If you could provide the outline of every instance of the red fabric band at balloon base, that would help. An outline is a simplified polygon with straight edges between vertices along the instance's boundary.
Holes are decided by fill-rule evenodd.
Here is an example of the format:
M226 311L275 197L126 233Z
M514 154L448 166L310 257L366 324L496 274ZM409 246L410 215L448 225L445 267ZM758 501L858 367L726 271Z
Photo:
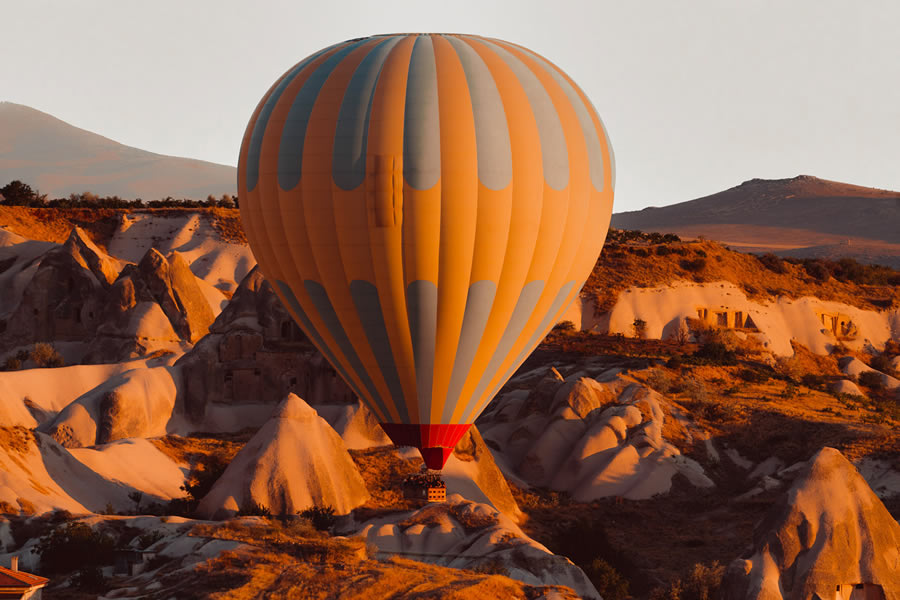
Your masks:
M455 446L470 428L472 424L409 424L381 423L382 428L394 444L398 446L411 446L418 449L427 467L433 470L441 470L452 452Z

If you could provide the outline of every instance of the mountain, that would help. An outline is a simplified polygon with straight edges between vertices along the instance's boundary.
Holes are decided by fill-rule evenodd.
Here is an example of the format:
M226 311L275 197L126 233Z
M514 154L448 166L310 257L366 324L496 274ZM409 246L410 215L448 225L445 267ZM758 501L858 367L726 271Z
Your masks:
M236 168L198 160L162 155L127 146L91 132L73 126L50 115L23 105L0 101L0 186L18 178L52 198L88 191L104 196L115 195L128 199L141 198L148 200L167 197L204 199L209 195L234 194L236 190Z
M701 198L668 206L614 214L610 225L617 228L676 233L684 237L704 237L717 240L744 251L769 252L790 256L833 258L852 257L864 262L900 265L900 192L875 189L801 175L793 178L776 180L753 179L730 189Z

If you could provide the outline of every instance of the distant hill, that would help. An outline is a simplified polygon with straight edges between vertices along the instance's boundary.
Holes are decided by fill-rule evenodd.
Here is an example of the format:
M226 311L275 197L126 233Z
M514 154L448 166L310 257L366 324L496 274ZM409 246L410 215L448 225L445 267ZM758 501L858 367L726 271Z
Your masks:
M162 155L127 146L91 132L73 126L50 115L23 105L0 101L0 187L17 178L53 198L88 191L104 196L115 195L128 199L141 198L148 200L168 197L204 199L209 195L234 194L236 190L236 168L198 160Z
M756 252L771 252L787 256L835 258L850 257L869 263L880 263L900 267L900 193L841 183L803 175L789 179L773 180L753 179L733 188L705 197L660 208L655 207L612 215L612 227L676 233L684 237L704 237L720 241L740 250Z

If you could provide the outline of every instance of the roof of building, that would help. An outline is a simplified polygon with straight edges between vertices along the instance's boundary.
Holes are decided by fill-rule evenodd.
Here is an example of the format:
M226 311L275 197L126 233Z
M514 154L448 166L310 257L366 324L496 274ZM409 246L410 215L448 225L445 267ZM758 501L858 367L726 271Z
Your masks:
M0 566L0 589L5 588L27 588L46 585L49 581L49 579L21 571L14 571L8 568Z

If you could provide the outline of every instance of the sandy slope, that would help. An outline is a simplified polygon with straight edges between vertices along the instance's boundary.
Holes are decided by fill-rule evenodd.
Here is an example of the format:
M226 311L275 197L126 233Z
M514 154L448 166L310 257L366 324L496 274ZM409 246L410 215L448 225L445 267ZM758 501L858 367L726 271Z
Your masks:
M1 429L4 442L0 446L0 501L17 510L40 513L60 508L75 513L100 512L110 503L117 510L133 510L134 504L128 495L136 491L142 492L147 501L165 501L183 494L179 489L184 480L184 471L146 440L129 440L103 447L71 453L48 436L19 429Z
M26 370L0 372L0 419L4 426L20 425L31 428L50 421L61 411L79 397L122 373L147 366L148 359L121 363L92 365L79 365L57 368L30 369ZM152 363L160 362L152 359Z

